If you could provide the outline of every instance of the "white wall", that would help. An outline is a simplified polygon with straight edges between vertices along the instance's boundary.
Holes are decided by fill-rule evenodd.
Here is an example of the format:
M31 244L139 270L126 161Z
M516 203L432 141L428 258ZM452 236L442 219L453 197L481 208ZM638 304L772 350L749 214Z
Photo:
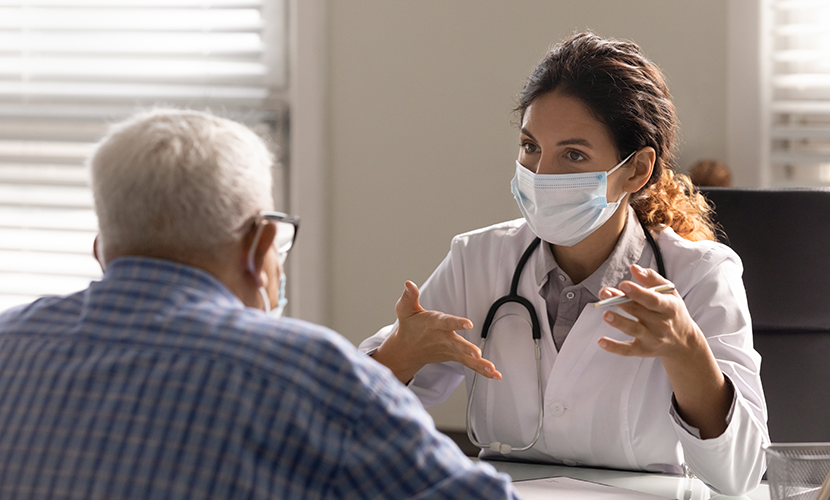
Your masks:
M509 0L333 0L328 2L327 55L327 158L329 250L329 325L355 343L394 320L394 304L407 278L421 284L444 257L453 234L520 216L509 190L518 143L511 110L525 77L549 47L576 29L591 28L600 35L634 40L666 73L678 108L683 133L678 163L683 167L702 157L726 158L726 3L721 0L636 0ZM438 426L463 429L463 406L457 402L433 412Z

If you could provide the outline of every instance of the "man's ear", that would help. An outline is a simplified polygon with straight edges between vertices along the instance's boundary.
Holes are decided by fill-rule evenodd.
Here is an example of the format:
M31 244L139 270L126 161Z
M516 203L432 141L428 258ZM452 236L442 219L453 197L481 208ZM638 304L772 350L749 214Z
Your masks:
M251 239L254 246L250 248L247 255L246 268L251 274L255 281L258 287L265 286L267 279L267 273L264 272L263 268L265 257L273 244L276 234L276 224L262 223L252 229L253 235ZM259 237L257 239L257 233L259 233Z
M99 241L100 235L97 233L93 242L93 255L95 259L99 264L103 272L105 269L105 264L103 261L103 256L99 252Z
M640 190L648 181L652 173L656 159L656 153L653 147L647 146L637 151L630 161L631 165L635 167L634 171L630 174L624 186L624 190L630 193L634 193Z

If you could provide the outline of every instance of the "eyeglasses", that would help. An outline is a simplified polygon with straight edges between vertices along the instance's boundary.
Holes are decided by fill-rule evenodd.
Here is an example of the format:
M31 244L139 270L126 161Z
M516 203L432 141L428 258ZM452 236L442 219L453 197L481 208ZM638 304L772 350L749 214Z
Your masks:
M277 227L277 232L274 245L279 254L287 253L292 247L295 241L299 227L300 217L294 216L279 212L273 211L263 211L258 214L258 218L268 220L276 223Z

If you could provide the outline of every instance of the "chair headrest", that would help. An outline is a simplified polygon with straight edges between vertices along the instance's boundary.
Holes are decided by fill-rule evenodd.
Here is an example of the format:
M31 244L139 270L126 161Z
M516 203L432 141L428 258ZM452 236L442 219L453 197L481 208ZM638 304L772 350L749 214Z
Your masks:
M701 191L714 206L716 221L725 233L719 235L722 242L731 246L741 258L744 268L743 276L753 322L760 329L830 330L830 189L777 189L701 188Z

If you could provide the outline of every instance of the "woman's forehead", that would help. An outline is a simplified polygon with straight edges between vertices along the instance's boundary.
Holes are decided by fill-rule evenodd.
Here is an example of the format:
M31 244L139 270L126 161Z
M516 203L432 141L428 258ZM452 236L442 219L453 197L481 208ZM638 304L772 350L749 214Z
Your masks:
M607 127L595 117L589 108L579 99L556 92L551 92L542 95L533 100L527 108L522 121L523 132L531 136L538 141L550 141L558 145L579 144L590 147L597 147L601 143L613 143L613 139Z

